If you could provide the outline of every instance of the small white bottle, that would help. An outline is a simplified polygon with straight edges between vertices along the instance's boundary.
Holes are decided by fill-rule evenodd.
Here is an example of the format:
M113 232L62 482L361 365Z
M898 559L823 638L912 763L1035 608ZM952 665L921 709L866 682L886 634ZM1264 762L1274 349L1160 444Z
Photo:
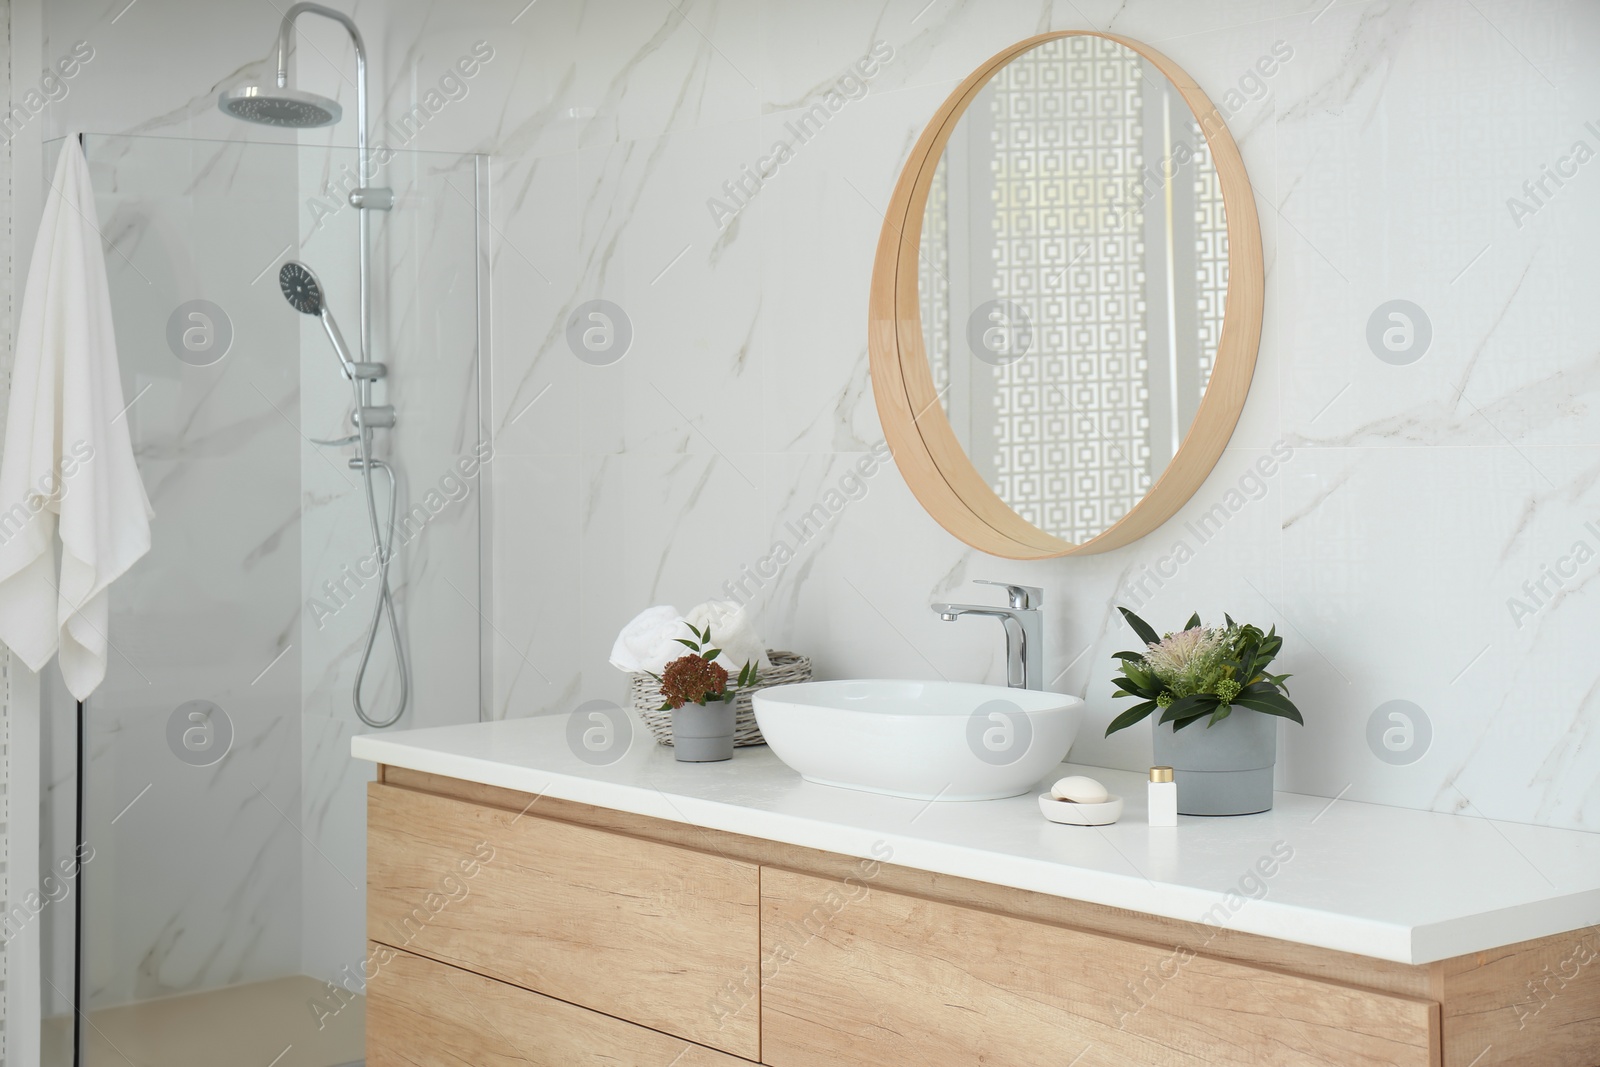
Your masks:
M1150 768L1148 790L1148 821L1150 826L1177 827L1177 789L1174 779L1173 768L1166 766L1159 766Z

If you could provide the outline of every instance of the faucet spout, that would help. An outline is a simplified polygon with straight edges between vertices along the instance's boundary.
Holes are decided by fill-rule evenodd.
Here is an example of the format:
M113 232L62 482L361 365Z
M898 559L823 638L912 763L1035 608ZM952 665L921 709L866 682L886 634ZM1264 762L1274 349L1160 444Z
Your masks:
M1001 622L1006 635L1007 657L1007 685L1012 688L1044 689L1043 671L1042 614L1037 605L1042 598L1039 590L1029 588L1030 596L1013 595L1011 607L953 603L938 603L930 605L943 621L952 622L966 615L994 618Z

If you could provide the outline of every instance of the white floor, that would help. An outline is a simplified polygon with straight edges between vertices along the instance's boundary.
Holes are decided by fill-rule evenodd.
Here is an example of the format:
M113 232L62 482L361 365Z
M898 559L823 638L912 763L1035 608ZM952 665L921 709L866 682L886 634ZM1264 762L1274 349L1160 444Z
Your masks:
M318 1017L310 1005L324 996L326 987L314 978L295 976L90 1012L85 1067L209 1067L225 1064L246 1067L338 1067L363 1061L364 1001L358 997L318 1027ZM46 1019L43 1038L45 1067L71 1067L71 1050L67 1016Z

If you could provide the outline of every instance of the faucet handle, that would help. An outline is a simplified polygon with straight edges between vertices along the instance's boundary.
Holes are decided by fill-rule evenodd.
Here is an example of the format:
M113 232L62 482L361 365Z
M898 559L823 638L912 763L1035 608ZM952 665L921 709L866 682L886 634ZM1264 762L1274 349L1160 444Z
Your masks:
M1007 591L1011 609L1034 609L1042 606L1044 590L1039 587L1015 584L1010 582L976 579L973 584L983 584L1002 587Z

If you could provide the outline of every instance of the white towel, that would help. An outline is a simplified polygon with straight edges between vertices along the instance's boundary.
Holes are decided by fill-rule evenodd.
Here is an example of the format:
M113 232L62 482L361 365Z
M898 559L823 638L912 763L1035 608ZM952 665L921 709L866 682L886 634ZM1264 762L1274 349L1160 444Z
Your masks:
M625 672L641 671L660 674L668 663L689 653L688 647L679 641L693 638L709 624L713 643L723 650L715 661L736 676L747 662L753 662L763 670L771 667L762 638L751 628L746 611L733 601L709 601L694 608L685 617L669 604L647 608L625 626L615 641L610 659L611 665Z
M152 511L135 462L124 408L106 273L87 162L77 135L64 142L34 250L19 322L4 452L0 459L0 638L36 673L59 648L61 670L68 690L81 701L104 679L109 643L109 585L149 550ZM59 530L62 549L59 579L55 567L54 534Z
M731 600L710 600L692 609L684 616L686 624L699 630L710 628L712 643L723 651L715 661L736 677L747 663L753 663L760 669L770 669L772 665L767 653L764 640L754 629L747 610L741 605Z
M661 605L646 609L629 622L617 636L610 658L611 665L622 671L661 673L670 660L688 652L687 647L677 643L677 639L689 636L683 617L671 605Z

